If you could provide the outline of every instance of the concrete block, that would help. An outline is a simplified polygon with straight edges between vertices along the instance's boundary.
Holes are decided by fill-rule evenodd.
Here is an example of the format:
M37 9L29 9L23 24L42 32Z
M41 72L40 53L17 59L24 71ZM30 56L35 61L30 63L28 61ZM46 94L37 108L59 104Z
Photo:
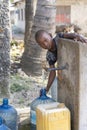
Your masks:
M18 124L19 126L23 125L30 124L30 107L26 108L16 108L18 115Z
M74 40L60 39L59 38L58 51L58 65L61 66L67 63L68 63L68 70L62 70L62 77L63 77L62 81L58 81L58 101L61 102L65 103L66 106L70 109L71 113L71 130L87 130L87 45L83 43L77 42L72 41Z

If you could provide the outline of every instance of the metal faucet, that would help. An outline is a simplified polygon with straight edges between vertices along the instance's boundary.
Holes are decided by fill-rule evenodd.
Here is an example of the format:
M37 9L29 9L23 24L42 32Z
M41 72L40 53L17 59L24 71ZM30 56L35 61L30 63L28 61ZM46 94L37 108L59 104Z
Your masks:
M69 66L67 62L65 65L57 68L48 68L44 67L44 68L47 72L52 71L60 70L64 70L64 69L68 70Z

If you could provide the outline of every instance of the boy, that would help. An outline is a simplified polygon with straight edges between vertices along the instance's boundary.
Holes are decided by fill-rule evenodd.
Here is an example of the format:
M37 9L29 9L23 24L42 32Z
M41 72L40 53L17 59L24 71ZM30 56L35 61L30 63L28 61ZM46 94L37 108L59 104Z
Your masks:
M58 38L66 38L74 40L75 38L78 42L79 41L86 43L87 41L83 36L82 38L79 34L73 33L61 33L57 34L55 38L52 38L52 35L47 32L48 31L42 30L40 30L36 32L35 37L36 42L44 49L45 49L49 50L47 52L46 58L49 64L50 68L55 68L55 63L57 60L57 44L59 44L58 42ZM53 82L56 75L56 72L52 70L53 71L50 71L48 79L47 88L46 86L46 91L48 92L51 86L51 85Z

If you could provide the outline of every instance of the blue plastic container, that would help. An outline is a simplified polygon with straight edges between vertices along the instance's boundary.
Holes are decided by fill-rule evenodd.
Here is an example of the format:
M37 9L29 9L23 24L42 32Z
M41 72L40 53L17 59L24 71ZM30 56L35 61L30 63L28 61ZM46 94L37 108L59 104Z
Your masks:
M14 107L10 106L8 103L8 99L6 98L3 99L3 103L4 104L0 105L0 117L2 117L5 121L6 126L10 128L12 130L18 130L17 117L17 112Z
M0 130L12 130L10 129L3 123L3 120L0 116Z
M33 101L32 102L30 105L30 122L32 125L36 125L36 109L38 105L42 104L46 104L50 103L55 102L54 100L46 95L46 90L45 89L41 89L40 92L40 96Z

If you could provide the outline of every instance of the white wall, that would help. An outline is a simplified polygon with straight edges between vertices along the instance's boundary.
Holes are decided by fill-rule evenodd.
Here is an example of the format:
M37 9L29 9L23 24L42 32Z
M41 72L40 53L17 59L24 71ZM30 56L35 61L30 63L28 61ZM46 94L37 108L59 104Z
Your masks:
M87 14L87 0L71 0L73 1L69 0L61 0L63 1L59 0L56 0L57 5L61 5L65 6L63 5L68 6L66 5L71 6L71 23L78 24L76 25L80 26L81 30L82 28L82 33L86 33L87 31L87 16L86 18Z
M81 3L74 5L71 6L71 22L74 23L75 23L80 26L83 32L87 32L87 16L86 18L87 12L87 4L83 4L81 1Z
M15 25L19 28L24 32L25 32L25 2L23 2L19 3L16 7L15 14ZM23 18L22 20L21 10L23 10ZM18 14L19 16L18 11L20 14L20 20L19 18Z

